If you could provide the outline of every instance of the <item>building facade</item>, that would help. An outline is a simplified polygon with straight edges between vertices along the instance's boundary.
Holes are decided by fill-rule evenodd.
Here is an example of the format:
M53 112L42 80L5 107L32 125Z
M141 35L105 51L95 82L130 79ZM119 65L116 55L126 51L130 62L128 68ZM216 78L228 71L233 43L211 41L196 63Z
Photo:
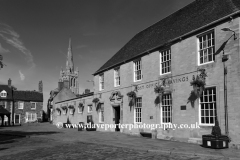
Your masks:
M1 117L2 122L1 120L0 123L1 121L1 125L8 124L13 121L14 121L14 117L12 113L13 111L13 102L14 104L13 96L14 89L15 91L16 89L11 83L11 79L9 79L7 85L0 85L0 107L1 107L11 113L7 115L8 114L2 114Z
M11 85L12 82L10 78L8 81L8 85L1 85L0 88L1 92L1 96L0 100L1 106L10 112L10 117L4 116L4 123L9 124L7 125L18 124L22 124L30 122L35 122L42 119L43 101L43 85L42 81L39 82L38 87L39 91L28 91L16 90L18 89Z
M14 92L14 124L21 124L34 122L41 121L42 119L43 101L43 93L38 91L23 91L17 90L15 91Z
M179 128L156 128L152 130L149 128L132 128L126 127L117 129L108 128L109 131L119 131L131 134L139 134L143 132L155 133L159 139L166 139L201 143L202 135L206 134L210 134L217 118L219 122L222 134L228 134L232 141L229 145L240 145L240 110L239 106L240 100L240 55L239 46L240 2L236 0L207 0L203 1L195 1L178 11L140 32L136 35L97 71L94 74L95 89L94 97L98 97L104 107L104 124L135 124L140 126L142 124L176 124ZM205 82L205 91L199 92L203 96L196 96L192 95L193 87L189 83L203 74L203 68L207 75ZM159 85L164 87L164 93L161 100L157 100L158 94L154 93L154 88ZM135 102L127 95L133 91L136 95ZM190 128L181 128L182 125L186 125Z
M53 119L53 124L57 124L58 122L75 124L79 124L79 122L83 122L85 124L90 123L88 122L95 123L99 123L99 117L98 113L96 109L95 103L92 102L93 98L93 91L89 93L83 94L78 97L72 98L60 99L56 102L54 106ZM62 92L58 94L65 95L60 97L67 97L66 95L70 92L66 89L64 90L62 90ZM102 111L102 120L104 119L104 115Z

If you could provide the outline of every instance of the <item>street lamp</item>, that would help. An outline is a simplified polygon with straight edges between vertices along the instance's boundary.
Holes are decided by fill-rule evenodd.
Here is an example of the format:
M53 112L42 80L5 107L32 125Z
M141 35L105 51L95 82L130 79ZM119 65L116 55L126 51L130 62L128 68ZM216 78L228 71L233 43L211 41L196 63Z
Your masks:
M87 82L92 82L93 86L93 92L95 89L95 84L93 80L87 80Z
M215 54L215 55L219 53L217 52L221 53L219 52L223 51L222 62L223 62L224 74L224 100L225 118L225 134L227 135L221 135L221 129L220 129L217 117L217 113L215 109L215 116L216 120L215 122L215 126L213 126L211 135L202 135L203 147L210 148L220 149L221 148L228 148L228 144L231 140L229 136L228 125L228 116L227 97L227 83L226 79L227 75L227 68L225 65L225 63L228 59L228 55L226 55L224 54L224 50L225 46L231 37L234 36L234 40L236 40L237 39L235 31L232 30L228 28L224 28L220 30L226 31L230 31L233 32L233 35L224 42L218 50Z
M231 30L233 29L227 28L222 28L221 30L225 31L229 31L233 32L234 40L236 40L237 39L235 31ZM229 38L230 39L232 36Z
M222 59L224 70L224 99L225 115L225 133L228 137L229 133L228 126L228 113L227 98L227 79L226 81L227 75L227 66L225 66L225 62L228 60L228 56L224 54L224 48L223 50L223 55ZM228 42L229 39L233 36L234 36L234 40L236 40L237 39L235 31L234 31L229 28L224 28L220 30L233 32L233 35L231 36L230 37L226 42Z
M87 82L92 82L93 84L94 87L94 81L92 80L87 80Z

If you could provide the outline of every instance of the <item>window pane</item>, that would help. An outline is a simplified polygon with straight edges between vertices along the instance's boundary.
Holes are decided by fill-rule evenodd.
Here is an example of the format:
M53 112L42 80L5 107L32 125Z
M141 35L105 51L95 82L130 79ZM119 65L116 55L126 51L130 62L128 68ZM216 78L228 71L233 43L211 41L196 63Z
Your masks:
M215 87L213 88L206 88L200 102L201 108L201 123L204 124L214 124L215 114L215 108L216 102L211 100L216 99L216 95L212 93L215 93L216 88Z
M209 121L209 118L206 118L206 122L208 125Z
M215 60L214 59L214 54L213 56L214 50L214 35L212 31L211 33L207 33L207 34L200 37L199 38L199 58L200 64L205 63L211 61Z
M214 118L212 117L210 117L210 123L213 124L214 122Z
M162 51L160 55L161 56L161 60L162 74L170 72L171 64L171 54L170 49L168 50Z

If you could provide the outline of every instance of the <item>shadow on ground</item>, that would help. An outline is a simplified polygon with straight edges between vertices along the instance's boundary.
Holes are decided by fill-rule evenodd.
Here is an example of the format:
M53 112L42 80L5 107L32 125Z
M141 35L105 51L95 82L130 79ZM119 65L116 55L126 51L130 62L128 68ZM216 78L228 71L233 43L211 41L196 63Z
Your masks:
M16 139L16 136L13 140L6 140L0 141L0 144L7 144L16 142L14 139ZM24 137L19 137L22 138Z
M5 131L0 131L0 135L19 136L21 137L22 136L24 137L34 135L42 135L55 134L60 133L62 132L47 131L42 131L44 132L39 131L35 132L30 132L18 131L4 130Z
M5 150L9 148L0 148L0 152L1 150Z

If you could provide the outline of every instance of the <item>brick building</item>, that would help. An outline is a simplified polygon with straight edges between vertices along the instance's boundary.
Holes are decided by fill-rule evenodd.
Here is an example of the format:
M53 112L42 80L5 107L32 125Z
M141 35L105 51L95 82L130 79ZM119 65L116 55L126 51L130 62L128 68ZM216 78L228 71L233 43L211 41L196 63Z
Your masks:
M98 70L94 73L95 91L93 98L99 99L104 109L104 124L170 124L186 124L190 126L198 123L200 128L184 129L167 129L159 128L155 130L157 138L175 140L194 142L200 142L202 134L210 134L217 116L223 134L228 134L232 140L231 145L240 145L240 57L239 46L240 0L197 0L151 26L138 33ZM200 74L200 69L205 69L207 76L205 89L201 96L192 101L190 95L193 88L190 84L194 77ZM155 86L163 83L163 79L166 83L162 102L155 104L157 95L154 92ZM154 132L147 128L135 129L123 128L119 131L132 134L139 134L142 132ZM129 98L126 93L134 91L137 97L135 103L131 108L129 105ZM227 88L224 93L224 64L227 68L226 81ZM224 98L227 92L228 119L227 117ZM98 115L96 115L95 123L99 123ZM109 129L109 131L116 131L120 129ZM227 56L222 60L223 54Z
M13 93L15 89L16 91L16 89L11 83L11 79L9 79L7 85L0 85L0 106L2 109L1 120L3 121L0 121L0 122L2 125L9 122L12 122L14 119L13 115L11 114L12 113L13 99ZM5 114L7 113L11 113L10 114ZM7 109L7 112L6 111Z
M1 106L5 109L10 112L10 117L4 116L4 122L5 122L9 125L13 123L16 124L21 124L29 122L33 122L37 121L38 118L42 119L43 99L43 92L42 94L43 89L43 85L42 81L40 81L38 86L39 91L28 91L16 90L18 89L11 85L11 79L8 80L8 85L0 85L0 89L1 95L0 100Z
M96 105L92 102L93 98L93 92L86 93L74 98L70 98L71 97L67 96L67 94L72 93L67 90L69 89L64 89L58 94L60 95L57 102L56 102L54 106L53 119L53 124L55 124L58 122L66 123L79 124L79 122L87 123L90 122L98 122L97 114L95 106ZM60 97L65 97L64 99L62 98L60 100ZM69 98L67 98L66 97L70 97Z
M23 91L18 90L14 91L14 124L21 124L30 122L34 122L38 120L38 119L42 119L43 101L43 96L42 92L36 91Z

